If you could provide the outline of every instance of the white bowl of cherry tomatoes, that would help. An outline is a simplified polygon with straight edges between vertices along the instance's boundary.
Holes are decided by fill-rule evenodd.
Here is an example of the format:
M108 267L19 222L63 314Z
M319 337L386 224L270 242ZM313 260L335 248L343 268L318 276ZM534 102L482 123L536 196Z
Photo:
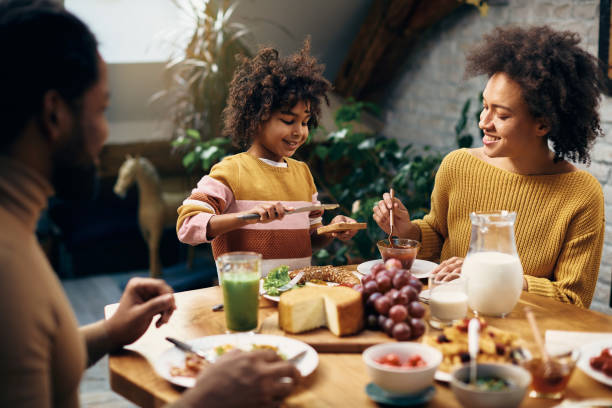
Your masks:
M435 373L443 358L441 352L434 348L424 344L412 342L388 342L369 347L362 354L368 374L374 384L393 395L403 395L418 394L432 385Z

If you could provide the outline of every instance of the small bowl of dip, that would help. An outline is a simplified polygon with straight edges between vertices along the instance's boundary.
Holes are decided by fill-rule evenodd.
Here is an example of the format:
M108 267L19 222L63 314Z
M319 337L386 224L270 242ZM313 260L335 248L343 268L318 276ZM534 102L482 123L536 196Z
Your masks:
M402 238L392 238L391 242L393 245L386 239L378 241L377 246L384 262L391 258L398 259L401 263L403 269L409 270L414 263L420 247L420 242L414 240Z

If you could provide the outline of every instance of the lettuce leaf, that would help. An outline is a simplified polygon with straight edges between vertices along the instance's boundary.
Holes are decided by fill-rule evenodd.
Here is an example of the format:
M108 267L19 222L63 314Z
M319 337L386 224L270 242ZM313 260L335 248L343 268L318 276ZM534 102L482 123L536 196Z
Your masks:
M291 281L289 274L289 267L286 265L282 265L270 271L266 277L264 278L263 287L267 294L272 296L276 296L280 295L279 288Z

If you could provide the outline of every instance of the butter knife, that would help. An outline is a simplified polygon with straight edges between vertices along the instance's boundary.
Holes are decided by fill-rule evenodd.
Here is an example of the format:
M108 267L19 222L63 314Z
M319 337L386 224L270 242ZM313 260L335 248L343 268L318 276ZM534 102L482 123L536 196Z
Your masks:
M183 351L193 353L204 359L208 361L208 359L206 355L203 351L199 350L184 342L179 340L172 337L166 337L166 340L172 343L178 348Z
M308 212L322 210L329 210L334 209L339 207L339 204L322 204L318 205L314 205L301 207L293 210L286 211L286 214L292 214L304 212ZM258 219L261 215L253 213L254 214L245 214L237 216L237 218L246 220L251 219Z

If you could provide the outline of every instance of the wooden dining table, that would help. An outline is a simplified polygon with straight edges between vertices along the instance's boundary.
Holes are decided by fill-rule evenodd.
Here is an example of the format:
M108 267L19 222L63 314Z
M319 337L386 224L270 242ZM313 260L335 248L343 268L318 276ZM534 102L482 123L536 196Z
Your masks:
M109 362L110 383L112 390L138 405L144 407L158 407L178 399L183 390L157 375L152 364L165 351L173 346L164 339L169 336L185 340L225 333L225 317L223 311L214 312L211 307L222 302L222 291L218 286L175 294L177 308L168 324L158 328L152 325L138 341L120 351L110 355ZM285 407L374 407L379 406L366 395L365 388L370 381L360 352L319 352L319 364L315 371L301 382L296 389L284 402ZM530 307L533 311L541 331L550 330L560 330L590 332L609 332L612 336L612 316L580 308L544 297L524 292L514 310L506 318L487 318L487 323L498 328L517 333L527 344L528 348L535 348L533 337L525 315L525 308ZM565 392L565 398L575 399L598 398L612 399L612 388L598 382L576 368ZM447 383L435 382L436 393L427 407L460 407ZM535 399L526 396L521 407L549 407L559 404L558 400ZM264 319L276 312L276 303L261 298L259 319ZM112 313L115 305L108 305L105 310L107 316ZM426 335L435 334L435 330L428 326Z

